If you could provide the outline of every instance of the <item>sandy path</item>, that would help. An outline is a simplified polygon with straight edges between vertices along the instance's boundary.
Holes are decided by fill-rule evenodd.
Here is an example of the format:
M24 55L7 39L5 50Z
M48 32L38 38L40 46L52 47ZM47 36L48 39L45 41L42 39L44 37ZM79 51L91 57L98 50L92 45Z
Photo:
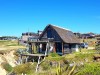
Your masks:
M5 55L4 54L4 59L5 57L7 61L12 67L16 66L15 62L16 62L14 58L14 54L13 56L14 51L15 50L11 51L9 51L11 52Z
M2 68L0 64L0 75L6 75L6 73L5 69Z
M8 50L5 48L0 48L0 50Z

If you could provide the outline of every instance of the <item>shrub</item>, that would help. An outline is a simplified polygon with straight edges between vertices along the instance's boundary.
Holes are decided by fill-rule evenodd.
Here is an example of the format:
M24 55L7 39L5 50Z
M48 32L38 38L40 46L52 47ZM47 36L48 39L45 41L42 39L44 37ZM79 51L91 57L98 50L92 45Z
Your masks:
M19 74L23 74L21 73L26 74L31 74L35 72L36 65L35 61L34 63L29 62L29 63L22 64L15 67L14 68L14 73Z
M9 53L11 51L7 50L0 50L0 54L4 55L5 54Z
M48 61L44 61L46 62L41 63L41 66L43 70L49 70L50 68L50 63Z
M56 53L50 53L49 56L53 57L57 57L60 56Z
M78 71L79 72L75 74L77 75L99 75L100 73L100 64L98 63L92 63L88 64L89 63L85 64L83 68Z
M4 62L0 64L2 65L2 66L7 72L11 72L13 68L12 67L9 63L5 62Z

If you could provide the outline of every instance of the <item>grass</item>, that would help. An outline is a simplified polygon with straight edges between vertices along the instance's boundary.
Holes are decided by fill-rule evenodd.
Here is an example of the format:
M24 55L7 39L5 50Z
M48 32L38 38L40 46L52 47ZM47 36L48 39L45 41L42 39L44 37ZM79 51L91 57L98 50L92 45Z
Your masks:
M92 50L82 49L81 52L77 52L70 54L68 54L64 57L67 59L71 61L76 61L76 62L79 61L85 61L83 60L88 59L88 61L93 61L93 56L98 54L96 54L97 51L96 50ZM79 60L77 60L77 59L78 59Z
M78 73L74 74L77 75L99 75L100 73L100 63L96 63L92 62L94 63L88 63L90 64L86 63L84 66L84 67L79 70Z
M15 40L16 41L4 40L0 40L0 46L21 46L23 45L17 43L19 42Z
M40 71L39 69L38 73L35 73L36 64L37 64L36 62L32 63L31 62L19 65L15 67L14 66L13 73L20 74L24 73L22 74L32 75L56 75L56 74L59 70L59 69L63 70L61 71L62 73L62 75L66 75L71 71L72 67L68 66L69 64L73 63L73 61L77 63L77 64L81 64L79 63L82 62L84 63L83 67L82 65L78 66L75 67L75 70L73 70L73 74L71 75L82 75L87 74L85 75L91 74L91 75L95 74L93 75L98 75L99 72L96 70L100 70L100 68L98 68L100 64L96 62L94 62L93 57L95 55L100 55L100 54L96 54L97 51L96 50L92 50L82 49L81 52L76 52L69 54L63 55L65 56L60 56L56 53L51 53L47 56L49 57L46 57L46 60L40 64ZM18 45L18 44L17 41L0 41L1 48L2 47L7 48L7 50L0 50L0 54L5 54L9 52L9 50L10 52L12 48L11 47L13 47L15 49L17 49L17 45L19 49L20 46L22 45ZM12 71L12 67L7 63L2 63L3 66L6 71L8 72ZM18 59L17 55L18 56L17 50L16 53L13 54L16 56L16 60ZM59 67L59 62L61 66L62 67Z
M29 62L29 63L22 64L15 67L14 68L13 72L17 74L18 74L18 75L23 73L24 74L28 74L29 75L34 73L35 72L35 68L37 63L33 63Z
M98 75L100 74L99 69L100 71L100 63L98 62L94 62L93 59L94 61L93 56L96 54L93 54L97 51L95 50L90 50L82 49L82 51L80 52L76 52L71 54L67 54L63 56L59 56L58 54L54 53L49 54L49 56L45 58L47 59L39 65L41 66L39 68L41 69L37 72L39 73L35 73L36 64L30 63L23 64L15 67L14 70L15 73L18 74L23 74L21 73L31 75L31 74L38 75L60 75L58 74L67 75L71 72L72 75ZM73 67L70 67L69 64L73 63L73 60L76 64L76 66L73 70ZM80 64L80 62L83 62L83 65ZM59 65L60 62L60 67Z
M56 53L50 53L47 58L46 60L57 61L63 60L64 58L64 57L59 55Z
M18 45L18 41L12 41L4 40L0 40L0 57L2 57L3 62L1 64L4 70L5 69L8 73L12 71L13 67L12 68L10 64L9 63L9 61L7 64L7 59L3 56L7 56L3 54L8 54L12 51L15 50L15 51L20 48L27 48L21 45ZM16 60L18 57L19 56L16 56ZM10 56L10 55L9 54L9 56ZM15 59L15 58L14 57L14 59ZM12 60L11 59L11 61L12 61Z
M2 51L5 50L15 50L19 48L26 48L26 47L19 44L18 45L18 41L14 41L4 40L0 40L0 50L3 50L0 52L1 53L6 51Z

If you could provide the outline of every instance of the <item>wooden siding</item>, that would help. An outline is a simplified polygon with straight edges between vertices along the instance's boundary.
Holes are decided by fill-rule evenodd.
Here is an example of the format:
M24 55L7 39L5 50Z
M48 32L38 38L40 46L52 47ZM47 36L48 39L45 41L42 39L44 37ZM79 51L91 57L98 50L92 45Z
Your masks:
M62 41L60 38L60 37L56 31L52 28L49 28L48 26L48 28L44 34L43 35L41 39L42 40L44 38L54 38L54 41ZM51 34L49 34L50 31ZM51 36L46 36L49 35Z

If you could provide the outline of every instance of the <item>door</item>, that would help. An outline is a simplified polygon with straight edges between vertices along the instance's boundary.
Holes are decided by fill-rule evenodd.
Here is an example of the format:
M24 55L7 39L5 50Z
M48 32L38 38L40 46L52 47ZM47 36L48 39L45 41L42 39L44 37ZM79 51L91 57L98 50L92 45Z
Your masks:
M62 44L63 43L60 42L56 43L56 52L62 53Z

